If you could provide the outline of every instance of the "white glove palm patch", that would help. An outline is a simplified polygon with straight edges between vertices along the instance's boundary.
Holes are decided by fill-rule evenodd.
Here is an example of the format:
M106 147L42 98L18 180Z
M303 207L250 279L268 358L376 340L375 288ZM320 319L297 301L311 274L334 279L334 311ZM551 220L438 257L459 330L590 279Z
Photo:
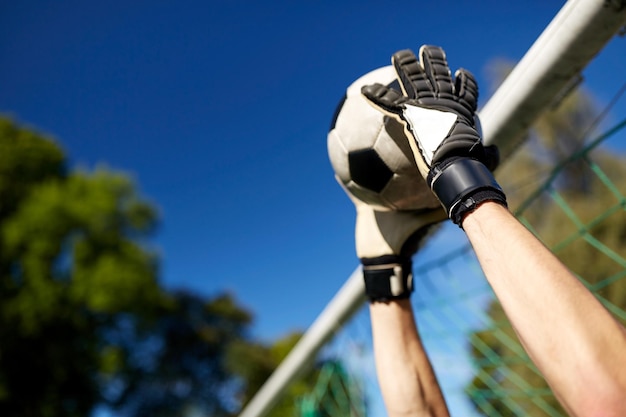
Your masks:
M407 121L414 136L425 161L428 166L432 166L432 161L434 153L442 142L448 135L457 120L458 116L454 113L410 105L406 103L403 113L403 117Z

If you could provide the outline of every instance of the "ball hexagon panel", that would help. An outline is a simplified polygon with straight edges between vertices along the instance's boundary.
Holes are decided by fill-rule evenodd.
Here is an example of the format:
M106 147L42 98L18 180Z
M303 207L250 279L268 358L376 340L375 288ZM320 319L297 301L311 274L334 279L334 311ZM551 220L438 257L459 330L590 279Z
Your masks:
M393 176L393 172L385 163L375 149L371 148L348 152L348 158L350 177L355 183L374 192L379 193L385 188L389 181Z
M337 179L348 193L378 210L409 210L438 207L438 202L420 175L414 160L403 126L397 121L387 117L369 105L360 92L362 85L378 83L397 87L395 72L390 65L373 71L360 78L347 88L345 98L338 106L327 140L329 158Z

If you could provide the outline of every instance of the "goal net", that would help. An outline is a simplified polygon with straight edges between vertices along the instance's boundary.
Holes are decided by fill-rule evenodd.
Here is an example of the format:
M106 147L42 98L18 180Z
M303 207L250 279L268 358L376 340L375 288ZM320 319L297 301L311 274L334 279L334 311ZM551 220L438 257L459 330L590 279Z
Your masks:
M538 371L526 355L488 285L463 233L453 226L444 228L416 257L414 271L416 289L412 299L419 330L449 406L451 415L478 416L566 416ZM626 118L608 125L601 133L583 138L585 144L551 169L526 174L521 182L508 184L522 194L515 211L518 218L552 250L619 320L626 322ZM318 381L316 388L301 399L300 408L302 416L344 416L385 415L376 381L367 308L362 308L321 351L318 361L334 365Z
M626 13L621 10L613 31L590 56L578 59L567 53L556 55L556 62L548 63L553 78L543 76L533 87L538 93L531 97L501 87L481 112L486 135L503 148L506 160L496 174L518 219L552 250L619 320L626 324L626 96L623 37L616 37L603 49L617 28L626 22ZM463 232L452 224L446 224L414 258L415 292L412 299L419 331L452 415L465 416L566 416L537 369L528 358L486 281ZM306 346L298 346L243 411L239 417L285 416L285 407L275 406L280 401L291 401L298 415L306 417L386 416L376 378L368 311L358 296L344 309L327 308L303 338ZM533 61L532 48L504 83L519 84L518 75L528 85L529 71L516 71L526 61ZM558 91L550 90L564 78L570 79L586 65L584 80L562 94L565 83L561 81ZM306 392L295 397L283 395L288 386L299 383L306 367ZM596 34L593 24L581 30L566 50L579 51L573 44L579 41L588 46L589 33ZM565 36L569 37L577 17L560 12L551 25L559 19L569 19ZM574 0L577 9L603 3L593 0ZM608 70L606 62L620 62L623 67ZM320 338L309 337L321 327L325 327ZM550 50L555 39L548 39L544 50ZM501 112L502 103L511 104L512 108ZM587 19L597 25L599 16ZM592 88L601 85L602 92Z

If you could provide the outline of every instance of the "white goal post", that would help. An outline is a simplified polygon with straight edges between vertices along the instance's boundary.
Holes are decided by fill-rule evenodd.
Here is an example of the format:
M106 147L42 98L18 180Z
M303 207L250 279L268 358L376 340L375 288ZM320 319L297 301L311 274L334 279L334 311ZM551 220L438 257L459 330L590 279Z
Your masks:
M626 23L626 0L571 0L566 3L494 94L479 112L486 144L497 144L503 158L507 158L523 140L524 135L540 113L549 106L581 73L583 69L602 49L608 42Z
M527 130L539 114L549 106L552 102L626 23L626 0L569 0L562 8L480 112L483 132L486 144L498 144L503 159L507 158L522 141ZM317 354L322 347L334 334L363 304L365 300L362 273L359 266L325 308L285 359L242 411L239 417L264 417L276 403L289 385L297 379L314 361Z

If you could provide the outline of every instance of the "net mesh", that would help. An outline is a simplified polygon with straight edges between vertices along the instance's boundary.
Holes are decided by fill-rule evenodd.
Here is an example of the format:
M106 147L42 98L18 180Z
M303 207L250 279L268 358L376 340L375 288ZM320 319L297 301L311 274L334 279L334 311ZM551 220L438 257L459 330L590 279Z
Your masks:
M414 272L417 280L413 303L420 333L448 403L452 415L479 416L562 416L566 415L519 343L510 324L500 309L472 251L463 234L453 226L446 226L417 257ZM518 218L558 255L617 318L626 323L626 189L622 178L612 178L610 167L603 168L605 151L594 157L597 148L606 149L609 141L617 143L626 138L626 119L556 167L516 212ZM385 415L376 381L368 313L364 307L337 335L324 349L320 355L323 361L343 363L344 367L335 373L322 373L317 388L302 400L306 416L330 415ZM592 195L587 195L585 203L595 198L599 200L590 211L577 212L580 195L570 196L557 187L564 169L581 162L599 185ZM550 219L549 235L542 233L546 219L537 219L531 208L537 204ZM465 243L439 258L432 255L459 242ZM553 217L562 219L555 228ZM603 232L604 229L615 230L614 234ZM331 389L333 377L335 389ZM550 210L542 209L549 204Z
M521 346L510 324L496 300L462 231L452 225L446 225L415 258L416 291L412 299L420 334L449 406L451 416L566 416L539 372ZM513 185L516 202L514 211L519 220L550 248L622 323L626 323L626 158L624 152L626 140L626 119L610 122L596 118L593 129L589 126L558 161L537 161L537 170L527 175L522 185ZM385 414L375 373L368 310L364 306L321 351L318 362L323 364L315 389L298 400L302 416L380 416ZM527 144L527 152L537 152L537 148ZM623 86L614 97L622 97ZM593 131L604 131L593 136Z
M452 415L475 416L562 416L566 415L521 346L495 298L463 233L453 225L447 225L417 256L414 271L417 280L413 303L420 333L442 388ZM626 160L622 155L626 136L626 120L617 123L557 164L551 170L535 173L532 188L515 211L516 216L552 250L619 320L626 324L626 185L623 167ZM305 416L344 416L385 415L375 374L368 311L364 307L335 337L320 353L320 362L332 364L320 374L316 388L300 400L300 409ZM566 183L576 179L574 188Z

